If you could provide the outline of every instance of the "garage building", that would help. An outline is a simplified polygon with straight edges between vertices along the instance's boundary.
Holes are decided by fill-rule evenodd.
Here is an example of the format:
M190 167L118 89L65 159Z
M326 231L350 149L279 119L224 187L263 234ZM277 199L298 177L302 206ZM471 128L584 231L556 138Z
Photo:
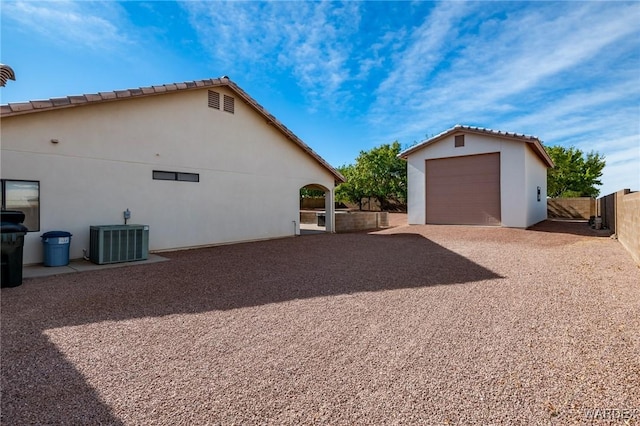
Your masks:
M402 152L399 156L407 161L408 173L408 224L450 224L500 226L525 228L546 219L547 168L553 167L553 163L539 139L533 136L468 126L458 125Z

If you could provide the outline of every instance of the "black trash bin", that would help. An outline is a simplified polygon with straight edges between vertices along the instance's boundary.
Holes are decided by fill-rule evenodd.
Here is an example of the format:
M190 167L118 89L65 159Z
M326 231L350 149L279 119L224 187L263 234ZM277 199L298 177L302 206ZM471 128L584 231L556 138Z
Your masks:
M2 211L0 223L1 249L0 253L1 263L1 271L0 275L1 287L13 287L21 285L22 281L22 277L24 236L28 230L22 223L25 217L24 213L19 211Z

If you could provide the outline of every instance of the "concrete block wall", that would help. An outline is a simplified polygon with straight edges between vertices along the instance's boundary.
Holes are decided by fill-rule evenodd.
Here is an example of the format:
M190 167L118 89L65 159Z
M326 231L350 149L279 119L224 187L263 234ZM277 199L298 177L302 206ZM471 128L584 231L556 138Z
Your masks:
M612 234L616 232L616 193L613 193L606 196L602 197L597 200L597 207L596 216L600 216L602 219L602 226L606 228L611 230ZM629 190L622 190L625 191Z
M630 253L638 265L640 265L640 192L635 192L631 193L628 189L616 192L616 233L618 240Z
M347 212L343 213L336 213L335 218L335 230L337 233L344 232L349 232L362 230L375 229L389 226L388 216L388 212Z
M300 214L300 223L305 224L312 224L317 223L317 213L314 211L301 211Z
M592 216L596 216L596 200L589 197L578 197L574 198L551 198L547 199L547 209L549 218L563 218L584 219L588 219Z
M616 236L618 240L631 255L637 264L640 265L640 192L633 192L628 189L624 189L600 198L597 201L597 215L602 217L604 226L610 229Z

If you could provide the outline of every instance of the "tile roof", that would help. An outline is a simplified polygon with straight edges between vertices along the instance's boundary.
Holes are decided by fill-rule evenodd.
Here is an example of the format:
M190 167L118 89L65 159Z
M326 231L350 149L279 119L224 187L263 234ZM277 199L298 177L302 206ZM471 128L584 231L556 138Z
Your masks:
M479 134L515 140L519 140L524 142L530 144L534 151L548 167L554 167L553 161L544 148L541 141L535 136L502 131L484 128L457 124L453 127L445 131L403 151L398 156L405 159L413 153L425 147L443 139L457 132Z
M220 78L192 81L105 92L100 92L96 94L87 94L48 99L6 104L0 105L0 117L4 118L19 115L90 105L100 103L117 101L134 98L160 95L179 91L196 90L204 88L218 87L222 86L227 87L240 97L247 104L266 119L268 124L273 125L289 139L311 156L331 173L338 183L344 182L345 178L290 130L247 93L227 77L224 76Z

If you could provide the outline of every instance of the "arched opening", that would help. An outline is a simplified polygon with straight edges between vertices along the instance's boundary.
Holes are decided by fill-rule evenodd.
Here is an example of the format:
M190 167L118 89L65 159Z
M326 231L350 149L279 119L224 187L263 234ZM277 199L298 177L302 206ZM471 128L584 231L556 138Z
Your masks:
M300 208L299 235L308 235L329 232L333 232L334 210L333 192L329 189L319 184L309 184L300 188Z

